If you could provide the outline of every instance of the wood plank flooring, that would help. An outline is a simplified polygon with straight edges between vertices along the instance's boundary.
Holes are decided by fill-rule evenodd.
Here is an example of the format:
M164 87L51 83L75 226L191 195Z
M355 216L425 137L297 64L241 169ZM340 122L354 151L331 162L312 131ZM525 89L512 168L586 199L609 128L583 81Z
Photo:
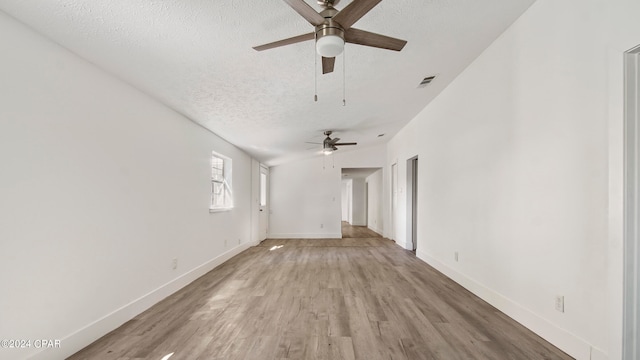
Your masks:
M379 237L362 239L267 240L235 257L69 358L106 360L159 359L173 352L171 359L236 359L259 360L282 359L348 360L461 359L572 359L565 354L467 291L389 240Z
M342 221L341 225L342 237L345 238L370 238L381 237L381 235L371 230L366 226L351 226L348 222Z

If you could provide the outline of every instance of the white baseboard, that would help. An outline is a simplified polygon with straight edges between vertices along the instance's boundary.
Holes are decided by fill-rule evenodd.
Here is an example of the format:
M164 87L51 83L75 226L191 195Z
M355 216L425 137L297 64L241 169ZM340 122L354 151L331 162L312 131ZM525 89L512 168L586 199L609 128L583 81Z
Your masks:
M368 229L373 231L382 236L383 236L383 231L380 229L374 228L376 227L368 226Z
M579 360L607 360L608 356L600 350L592 347L589 343L573 334L559 327L510 299L478 282L470 277L455 270L431 256L417 249L416 254L418 258L435 268L471 292L554 345L571 356Z
M404 249L406 250L407 248L406 249L406 244L404 242L400 242L396 240L393 241L395 241L397 246L399 246Z
M592 360L609 360L609 358L607 354L606 354L602 351L596 348L592 348L591 359Z
M259 244L259 242L252 242L239 245L232 249L180 276L166 284L93 322L62 339L60 348L43 350L32 355L27 359L34 360L64 359L72 355L106 334L120 326L159 302L168 296L176 292L234 256L251 247Z
M268 234L268 239L331 239L342 238L342 233L283 233L281 234Z

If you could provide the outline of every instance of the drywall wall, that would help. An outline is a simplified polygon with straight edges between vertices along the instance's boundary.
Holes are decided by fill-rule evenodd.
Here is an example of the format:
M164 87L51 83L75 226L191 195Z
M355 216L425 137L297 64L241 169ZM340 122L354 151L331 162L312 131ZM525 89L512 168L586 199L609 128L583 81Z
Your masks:
M209 270L249 244L251 236L251 157L171 110L110 76L13 20L0 11L0 48L4 49L0 69L0 240L0 285L0 339L49 339L62 341L59 349L0 349L1 359L63 359ZM234 210L209 213L211 150L233 159ZM177 259L177 269L173 269L173 259Z
M352 212L351 225L358 226L366 226L367 206L366 200L365 178L353 178L352 181L352 203Z
M406 160L416 155L420 156L418 212L418 256L578 359L620 359L621 248L620 243L621 126L622 52L640 43L640 23L628 14L640 14L640 3L628 1L539 0L425 109L389 142L387 166L398 163L399 191L406 187ZM400 195L395 233L399 239L406 239L406 198ZM554 307L557 295L565 296L565 313L559 312ZM454 252L459 252L459 261L454 261Z
M271 197L272 213L270 217L269 238L341 238L341 210L342 206L341 195L342 184L341 169L346 168L369 167L383 167L386 159L386 145L381 145L352 150L340 150L329 156L317 156L271 167Z
M383 202L384 191L383 184L383 170L381 169L365 178L368 186L367 212L367 227L372 230L380 234L384 232L383 228L384 226L383 213L384 215Z
M342 215L341 220L344 221L348 222L349 220L349 192L348 194L349 182L352 180L342 180L341 185L341 191Z

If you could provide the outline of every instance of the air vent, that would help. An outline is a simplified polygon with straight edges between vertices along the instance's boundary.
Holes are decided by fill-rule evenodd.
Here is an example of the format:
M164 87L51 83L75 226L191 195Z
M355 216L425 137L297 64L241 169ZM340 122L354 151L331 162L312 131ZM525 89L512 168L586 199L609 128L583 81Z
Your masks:
M433 76L425 77L420 83L418 87L419 88L421 88L425 87L433 81L436 77L435 75Z

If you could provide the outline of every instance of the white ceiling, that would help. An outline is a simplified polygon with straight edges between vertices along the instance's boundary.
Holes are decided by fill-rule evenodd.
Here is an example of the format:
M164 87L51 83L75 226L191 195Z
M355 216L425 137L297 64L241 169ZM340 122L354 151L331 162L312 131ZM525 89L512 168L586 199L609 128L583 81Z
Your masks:
M0 0L0 9L77 54L130 83L234 144L268 165L275 165L293 159L316 154L322 145L315 147L305 142L322 142L322 130L334 130L334 137L360 143L353 149L386 141L416 115L520 15L532 4L535 0L384 0L353 26L357 28L407 40L409 44L400 52L390 51L348 44L345 50L346 67L343 73L343 55L337 58L334 73L323 75L318 70L317 85L318 102L314 102L314 43L310 41L259 52L251 47L313 31L313 27L283 1L217 0ZM438 74L436 80L425 88L416 88L423 77ZM346 86L346 106L342 106L343 78ZM341 10L353 0L343 0L336 7ZM304 0L318 10L315 0Z

